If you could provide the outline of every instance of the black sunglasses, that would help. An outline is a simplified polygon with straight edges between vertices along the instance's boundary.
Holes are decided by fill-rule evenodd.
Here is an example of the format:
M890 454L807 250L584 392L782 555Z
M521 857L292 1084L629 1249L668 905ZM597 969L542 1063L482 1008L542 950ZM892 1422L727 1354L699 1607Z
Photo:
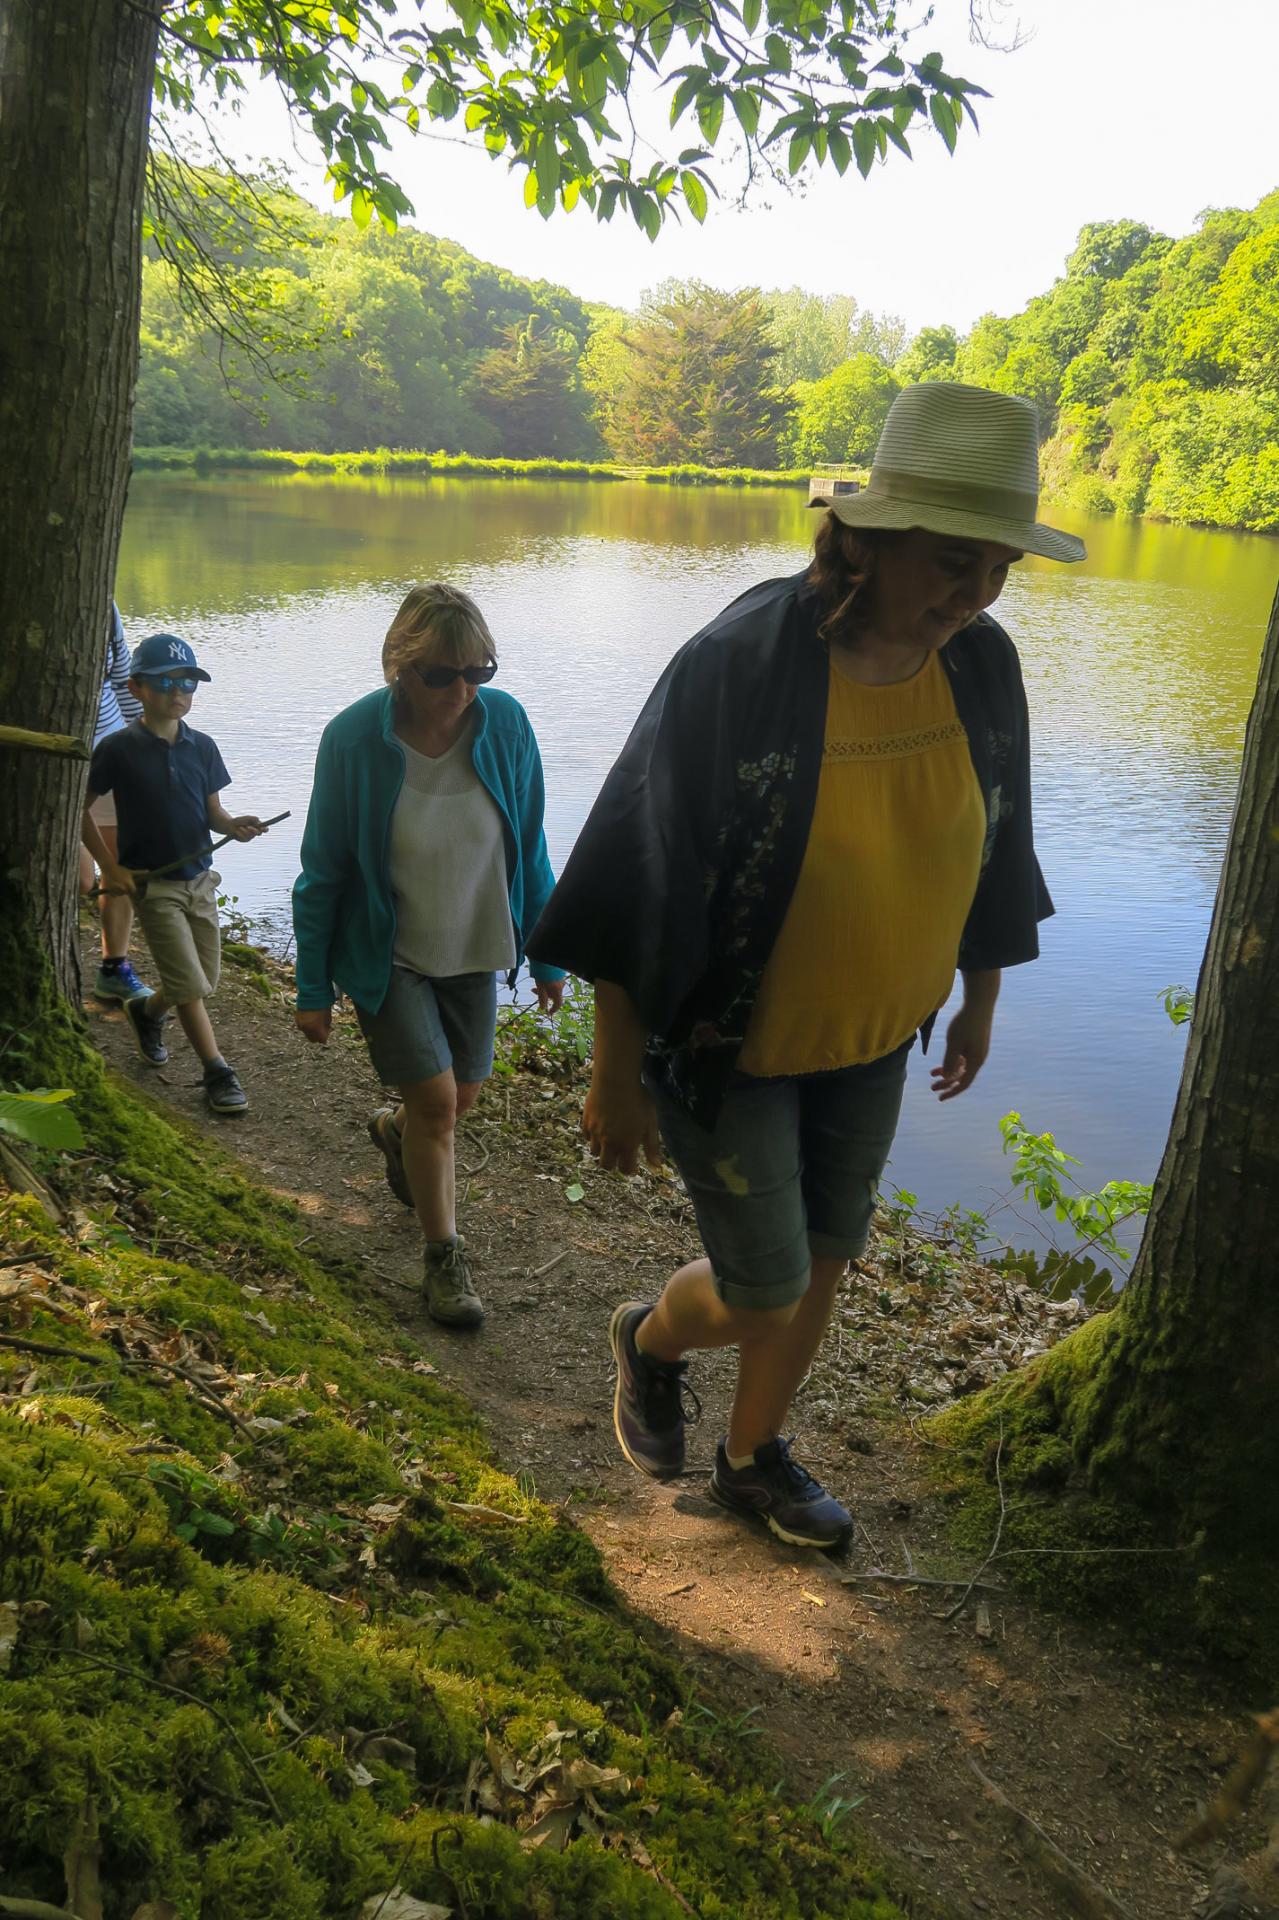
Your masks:
M434 666L415 666L413 670L426 687L436 690L442 690L451 686L459 676L471 687L489 683L494 677L498 668L491 662L483 665L472 665L464 667Z

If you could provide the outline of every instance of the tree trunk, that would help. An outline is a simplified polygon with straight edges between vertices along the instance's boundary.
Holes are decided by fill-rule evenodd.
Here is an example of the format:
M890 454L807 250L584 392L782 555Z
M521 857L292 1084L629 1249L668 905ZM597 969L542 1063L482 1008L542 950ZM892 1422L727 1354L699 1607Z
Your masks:
M142 0L3 0L0 10L0 308L0 513L4 555L0 576L0 719L10 726L91 739L102 683L109 610L127 483L139 330L141 218L159 15ZM0 811L7 843L0 878L0 922L5 934L4 1025L22 1021L24 998L13 975L15 952L47 954L63 993L77 996L75 875L85 768L78 761L0 749Z
M1135 1270L1118 1303L1008 1379L944 1412L933 1424L952 1450L954 1490L968 1496L960 1523L973 1540L988 1539L997 1504L1003 1551L1025 1556L1007 1563L1047 1596L1110 1608L1158 1630L1192 1631L1202 1648L1272 1658L1279 1650L1279 1132L1279 601L1276 596L1247 734L1237 802L1197 996L1178 1100Z
M1178 1515L1184 1533L1199 1533L1228 1552L1279 1551L1279 1023L1279 599L1276 595L1248 728L1234 818L1198 990L1178 1100L1139 1256L1118 1308L1098 1376L1072 1409L1075 1441L1099 1475Z

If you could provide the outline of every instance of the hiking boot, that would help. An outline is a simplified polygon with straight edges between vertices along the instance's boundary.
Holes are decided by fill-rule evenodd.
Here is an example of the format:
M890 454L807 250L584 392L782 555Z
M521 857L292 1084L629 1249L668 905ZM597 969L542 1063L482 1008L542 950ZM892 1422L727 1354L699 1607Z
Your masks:
M96 998L101 1001L116 1001L124 1003L136 998L148 998L153 990L141 980L128 959L124 958L110 967L100 966L96 972L93 991Z
M617 1307L610 1322L609 1337L617 1368L613 1418L616 1435L624 1455L635 1468L661 1481L679 1476L685 1467L685 1427L700 1418L700 1401L686 1381L687 1361L667 1362L651 1358L636 1347L635 1332L653 1308L645 1303L629 1302Z
M125 1014L132 1031L138 1053L147 1065L158 1068L167 1063L169 1056L163 1041L163 1029L167 1014L151 1015L147 1010L151 1002L151 996L126 999L123 1004Z
M778 1438L757 1447L752 1464L736 1469L729 1466L724 1442L720 1440L709 1486L710 1497L737 1514L764 1521L775 1535L788 1544L826 1549L845 1545L852 1534L853 1516L801 1465L791 1457L787 1440Z
M234 1070L226 1063L207 1066L204 1071L203 1086L207 1102L211 1110L216 1113L229 1115L245 1113L249 1105L248 1098Z
M472 1282L464 1251L464 1242L459 1235L450 1240L427 1243L424 1256L424 1295L430 1316L441 1324L457 1327L476 1327L484 1320L484 1309Z
M385 1158L387 1183L394 1196L406 1207L413 1208L414 1202L404 1169L402 1139L399 1129L394 1125L394 1109L383 1107L375 1111L367 1124L369 1136Z

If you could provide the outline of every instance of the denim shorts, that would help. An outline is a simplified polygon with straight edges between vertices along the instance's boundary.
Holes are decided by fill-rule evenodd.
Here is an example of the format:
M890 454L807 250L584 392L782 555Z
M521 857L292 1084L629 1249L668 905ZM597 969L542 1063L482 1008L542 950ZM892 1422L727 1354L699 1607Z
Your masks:
M858 1259L867 1245L877 1187L896 1132L912 1040L872 1063L805 1076L758 1079L739 1074L731 1085L712 1131L700 1126L662 1089L653 1087L663 1139L688 1191L719 1295L729 1306L768 1309L792 1304L808 1290L811 1256Z
M384 1086L401 1087L429 1080L451 1069L458 1084L486 1080L492 1071L496 1017L496 972L481 972L431 979L394 964L386 997L375 1015L357 1005L356 1012L376 1071Z

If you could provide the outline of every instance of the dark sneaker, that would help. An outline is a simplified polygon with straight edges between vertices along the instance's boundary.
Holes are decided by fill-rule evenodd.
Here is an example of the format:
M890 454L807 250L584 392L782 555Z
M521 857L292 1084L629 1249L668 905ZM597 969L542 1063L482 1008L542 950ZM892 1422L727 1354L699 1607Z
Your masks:
M394 1122L394 1109L384 1107L375 1111L368 1123L369 1136L385 1158L387 1183L395 1197L406 1207L413 1208L414 1202L404 1169L402 1141L400 1133Z
M724 1443L721 1439L709 1487L711 1498L735 1513L764 1521L777 1537L789 1544L827 1549L844 1545L851 1536L854 1521L850 1512L834 1499L806 1469L791 1457L787 1440L775 1438L757 1449L752 1464L736 1470L729 1466Z
M635 1344L635 1331L653 1308L645 1303L629 1302L617 1307L611 1319L609 1337L618 1370L614 1400L614 1428L623 1453L635 1468L661 1481L681 1475L685 1466L685 1427L700 1418L700 1402L687 1382L687 1361L665 1362L647 1357Z
M245 1112L249 1105L248 1098L234 1070L228 1064L207 1067L204 1072L203 1084L207 1103L214 1113L231 1115Z
M124 1001L124 1012L132 1030L138 1052L146 1064L158 1068L168 1061L168 1052L163 1040L163 1027L167 1014L153 1016L147 1012L151 998L136 997Z
M98 967L94 983L94 993L97 1000L126 1002L132 999L149 997L153 991L138 976L127 957L112 968Z
M476 1327L484 1320L484 1309L473 1284L464 1252L464 1242L459 1235L446 1242L428 1242L424 1254L424 1296L431 1317L442 1324L457 1327Z

